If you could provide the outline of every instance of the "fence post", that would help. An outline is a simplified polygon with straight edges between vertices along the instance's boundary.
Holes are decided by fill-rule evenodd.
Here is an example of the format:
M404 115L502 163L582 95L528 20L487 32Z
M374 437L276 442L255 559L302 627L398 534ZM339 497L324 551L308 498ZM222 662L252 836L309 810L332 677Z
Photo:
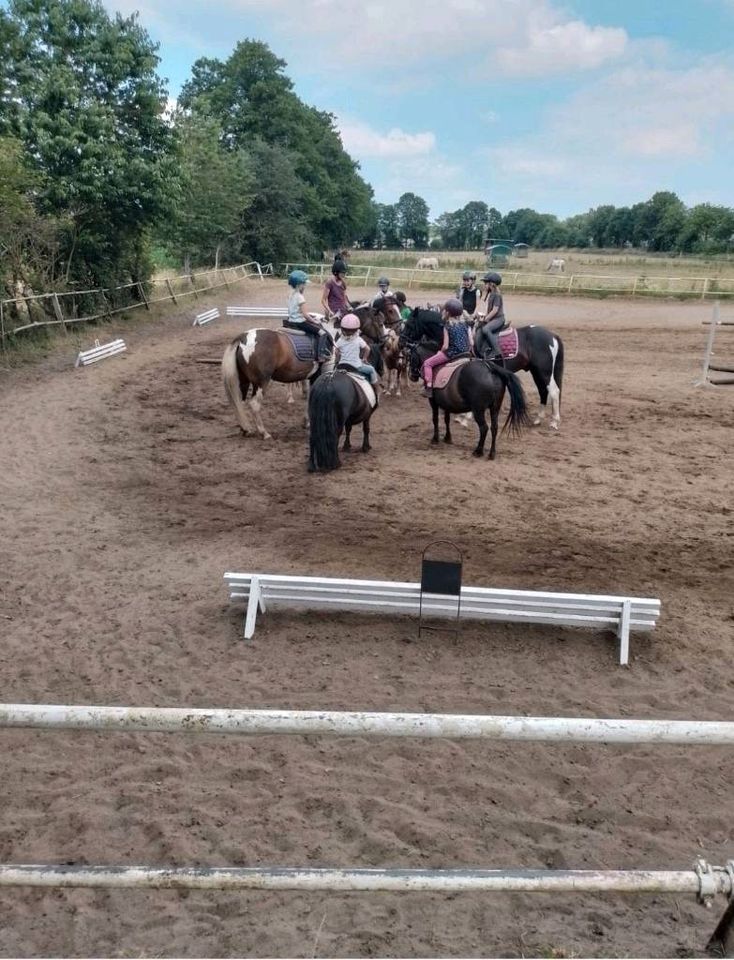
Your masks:
M260 280L261 280L262 283L264 280L263 274L261 266L259 262L256 262L256 264Z
M704 278L702 291L701 298L703 301L706 297L707 291L708 290L709 278Z
M706 385L710 360L713 353L713 346L717 326L720 320L720 304L718 300L714 302L712 318L704 357L702 371L700 380L696 381L694 385Z
M225 286L229 289L230 289L230 284L227 278L226 273L226 269L221 271ZM215 280L216 278L216 271L215 273Z
M165 282L167 286L170 296L174 303L177 304L177 300L173 290L172 285L170 279L166 278Z
M196 301L200 298L195 284L193 274L189 274L189 278Z
M4 309L3 302L4 301L0 300L0 340L2 344L3 351L6 352L6 344L5 342L6 336L4 320Z
M55 292L52 296L52 301L54 312L58 321L61 323L64 333L68 334L68 330L66 326L58 296Z
M141 298L145 305L147 310L150 310L150 306L142 283L138 281L137 285Z
M631 295L634 297L636 294L639 277L638 279L637 275L634 279Z
M567 293L571 293L573 283L574 279L574 275L571 275L569 279L568 287L567 289Z

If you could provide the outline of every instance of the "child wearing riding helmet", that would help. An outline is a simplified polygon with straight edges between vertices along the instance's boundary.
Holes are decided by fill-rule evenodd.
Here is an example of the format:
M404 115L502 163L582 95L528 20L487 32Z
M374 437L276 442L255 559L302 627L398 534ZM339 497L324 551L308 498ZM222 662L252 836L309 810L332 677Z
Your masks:
M503 329L507 324L504 312L502 295L498 289L502 281L501 275L495 272L487 272L482 279L485 285L484 296L487 310L482 322L482 333L489 340L498 364L503 365L503 361L497 333Z
M462 281L461 286L457 291L456 296L462 303L463 309L470 317L474 317L477 308L479 295L480 292L476 285L477 273L470 271L465 271L462 275Z
M463 307L461 301L456 298L451 298L444 305L442 313L444 328L443 342L439 351L424 362L423 367L424 388L423 395L429 397L433 396L433 374L434 368L455 359L463 354L470 353L473 345L472 333L467 323L460 319L463 314Z
M339 319L349 312L351 305L347 297L346 273L347 269L345 262L337 258L332 266L332 277L325 283L321 301L325 315Z
M401 291L396 291L395 297L402 321L407 320L411 314L411 308L407 306L407 299L405 293Z
M315 355L318 362L322 362L330 357L332 343L331 338L321 324L311 316L306 309L304 292L305 286L309 281L306 272L299 270L293 270L288 277L288 283L291 290L288 300L288 314L284 325L292 328L299 329L315 338Z
M378 280L378 294L371 300L371 305L374 306L376 302L387 297L393 297L394 295L390 289L390 280L385 276L381 276Z
M372 365L365 362L369 355L370 349L367 343L359 336L360 326L360 319L352 313L347 313L341 320L341 335L336 345L337 353L337 365L349 367L362 374L374 385L378 382L379 378L375 369Z

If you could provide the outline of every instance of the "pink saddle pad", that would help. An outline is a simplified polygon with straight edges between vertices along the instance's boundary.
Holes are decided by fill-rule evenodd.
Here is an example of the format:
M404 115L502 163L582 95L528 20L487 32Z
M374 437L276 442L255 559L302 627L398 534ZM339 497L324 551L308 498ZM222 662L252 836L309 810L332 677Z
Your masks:
M434 376L433 387L437 389L442 389L446 387L453 374L462 366L469 362L471 358L463 357L447 363L437 368L434 372Z
M499 344L503 358L506 359L513 359L517 354L519 349L517 329L511 327L498 333Z

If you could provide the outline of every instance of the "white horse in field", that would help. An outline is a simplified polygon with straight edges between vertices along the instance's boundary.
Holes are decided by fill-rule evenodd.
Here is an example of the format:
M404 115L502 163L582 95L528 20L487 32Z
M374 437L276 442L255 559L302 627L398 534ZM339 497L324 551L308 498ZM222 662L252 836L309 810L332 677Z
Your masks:
M565 273L565 259L561 258L554 258L549 261L547 272L561 273Z
M435 270L439 269L439 262L437 258L433 257L424 257L417 260L416 269L428 269Z

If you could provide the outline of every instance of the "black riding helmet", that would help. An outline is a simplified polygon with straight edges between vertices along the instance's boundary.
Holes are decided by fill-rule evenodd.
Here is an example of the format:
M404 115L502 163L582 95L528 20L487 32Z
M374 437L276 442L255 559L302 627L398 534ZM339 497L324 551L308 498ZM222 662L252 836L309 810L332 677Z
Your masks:
M332 273L335 277L340 274L346 275L347 271L347 267L345 261L338 259L333 262L332 268Z
M502 280L501 275L495 272L489 272L482 276L482 282L493 283L500 286Z

